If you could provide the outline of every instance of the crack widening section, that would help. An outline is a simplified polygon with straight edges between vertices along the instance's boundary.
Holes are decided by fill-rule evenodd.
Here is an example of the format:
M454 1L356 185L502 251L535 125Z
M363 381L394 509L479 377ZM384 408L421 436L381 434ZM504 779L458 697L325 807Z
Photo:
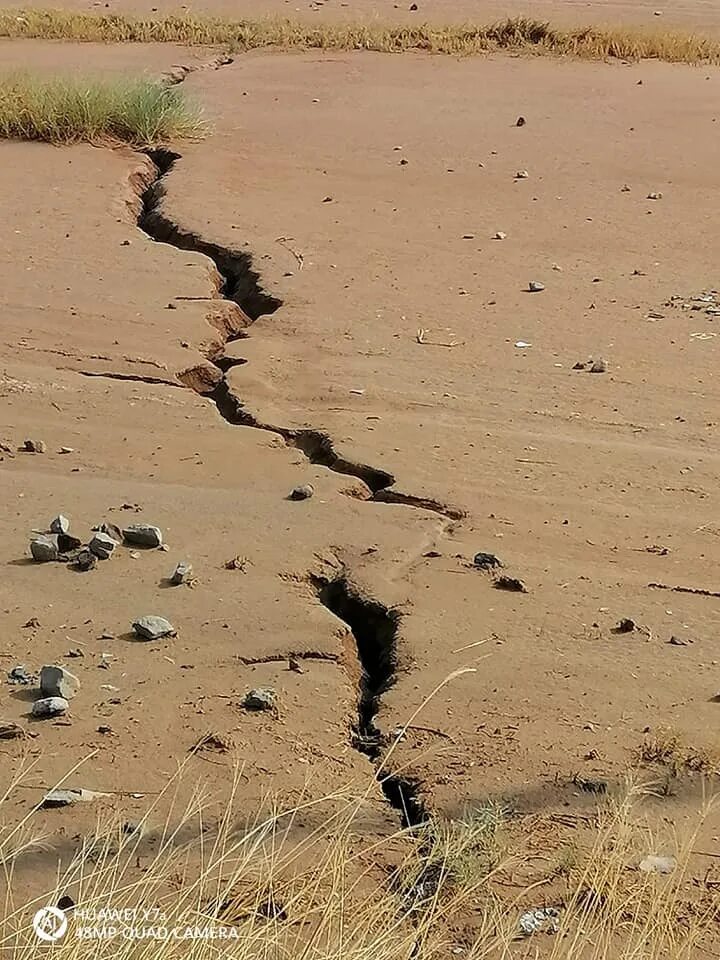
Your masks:
M382 758L387 742L376 722L382 696L396 683L398 658L397 637L401 617L399 613L383 604L379 600L364 595L352 584L344 572L333 579L312 575L310 580L322 605L349 628L356 646L360 670L358 681L357 718L353 728L353 746L376 765L376 778L386 798L399 813L403 827L415 827L428 821L429 817L421 801L419 782L388 772L382 767Z
M263 289L257 272L252 269L252 257L246 252L212 243L181 227L164 214L161 203L165 193L165 179L180 158L179 154L167 149L154 149L145 151L157 169L157 176L142 194L138 226L153 240L171 245L179 249L202 253L213 261L221 278L220 297L235 303L246 316L250 324L262 316L274 313L283 303ZM243 403L231 392L224 375L231 368L246 361L220 355L208 357L221 376L216 383L209 385L201 375L193 381L193 388L212 400L223 418L229 423L263 430L282 437L287 445L302 452L312 464L323 466L335 473L354 477L363 481L369 489L374 502L399 504L421 508L454 519L461 519L463 511L431 499L414 496L390 489L395 482L395 477L386 471L347 459L337 453L332 438L322 431L311 429L292 429L263 422L246 410ZM224 334L225 343L248 336L244 330Z

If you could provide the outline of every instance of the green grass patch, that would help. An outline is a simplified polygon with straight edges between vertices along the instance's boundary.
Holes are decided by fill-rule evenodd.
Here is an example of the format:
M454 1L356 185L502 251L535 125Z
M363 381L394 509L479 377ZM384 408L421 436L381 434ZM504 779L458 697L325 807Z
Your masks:
M141 148L186 138L196 139L202 136L204 125L200 111L186 101L179 89L157 80L118 78L111 79L41 78L25 73L17 73L0 78L0 138L41 141L56 144L66 144L84 141L95 143L124 143Z

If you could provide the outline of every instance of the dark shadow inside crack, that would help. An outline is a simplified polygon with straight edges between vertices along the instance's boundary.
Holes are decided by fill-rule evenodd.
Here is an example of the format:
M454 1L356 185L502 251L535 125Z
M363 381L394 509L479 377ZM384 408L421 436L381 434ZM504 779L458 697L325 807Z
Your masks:
M174 222L162 209L162 200L165 195L165 179L181 156L168 149L161 148L144 151L158 169L158 176L142 194L142 210L137 225L154 240L172 245L177 248L201 253L209 257L215 264L223 280L221 291L223 297L236 303L253 321L264 315L274 313L282 304L282 300L267 293L261 286L258 273L252 268L252 257L245 251L227 248L204 239Z

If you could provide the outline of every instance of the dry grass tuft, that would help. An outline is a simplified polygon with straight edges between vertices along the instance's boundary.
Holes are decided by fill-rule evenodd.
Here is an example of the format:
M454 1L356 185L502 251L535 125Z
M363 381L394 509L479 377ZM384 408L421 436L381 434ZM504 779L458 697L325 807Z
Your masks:
M196 795L185 808L171 809L157 825L160 797L133 828L99 824L97 832L80 843L71 862L48 872L49 888L30 902L13 902L14 871L22 868L23 848L15 835L28 829L32 812L18 828L0 834L0 864L6 883L5 909L0 912L0 946L21 960L45 957L48 949L31 931L34 911L70 895L79 910L144 910L139 919L114 921L119 932L99 941L79 938L77 926L103 926L102 922L71 914L67 934L52 950L68 960L113 956L113 960L191 960L271 958L329 960L429 960L461 951L465 960L489 960L514 955L513 942L522 938L518 919L528 908L553 906L552 932L531 934L522 956L543 952L547 960L658 960L695 956L698 947L710 948L720 902L716 885L692 886L688 863L695 836L681 844L671 837L659 838L636 820L633 793L600 811L594 845L576 851L566 866L566 894L551 893L542 879L519 887L515 879L532 858L519 849L510 857L497 842L505 811L486 807L461 820L423 826L383 838L364 832L363 801L349 791L301 803L287 813L269 808L253 822L237 826L234 799L219 807ZM648 853L674 855L678 864L669 876L643 872L637 866ZM230 931L222 937L184 937L184 931L219 929ZM127 932L127 925L155 930L146 940Z
M139 149L183 138L199 138L203 132L203 122L199 111L187 103L178 89L159 81L144 79L85 80L76 78L42 78L19 73L0 78L0 138L43 141L54 144L66 144L82 141L97 143L127 143Z
M662 730L647 737L639 749L638 754L639 761L646 764L657 764L668 768L672 776L677 777L686 772L716 775L720 774L720 757L707 748L699 748L686 744L678 734L670 730Z
M189 45L222 45L233 51L268 48L291 49L358 50L394 53L415 50L441 54L470 55L502 50L598 60L615 59L630 60L653 59L676 63L720 63L720 40L676 31L653 32L622 28L556 28L545 22L525 17L510 18L491 25L465 25L434 27L430 25L400 26L337 24L309 25L282 19L230 20L199 15L173 15L145 18L119 14L97 16L66 11L33 9L0 11L0 36L10 38L30 38L106 42L170 42Z

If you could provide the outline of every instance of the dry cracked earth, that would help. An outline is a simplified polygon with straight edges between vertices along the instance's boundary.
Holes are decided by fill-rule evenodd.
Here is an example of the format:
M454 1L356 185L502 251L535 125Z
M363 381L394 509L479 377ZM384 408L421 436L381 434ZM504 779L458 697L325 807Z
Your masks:
M4 60L38 67L172 74L206 109L214 130L207 140L145 154L89 147L2 144L2 441L1 719L23 725L26 739L0 742L2 771L24 775L3 808L5 823L20 819L74 766L66 784L111 794L97 803L31 813L52 844L17 865L19 899L94 826L98 805L131 820L175 776L181 798L201 785L216 800L228 795L239 762L239 802L249 815L270 791L284 806L351 786L365 795L363 830L377 836L427 816L452 816L493 800L510 809L511 828L533 850L581 830L600 790L620 790L628 770L667 786L668 769L640 763L641 745L671 730L710 770L717 746L718 674L717 317L701 297L717 287L718 220L714 203L720 70L709 68L333 53L254 53L221 63L213 51L20 43L3 45ZM167 550L121 548L90 572L31 561L28 538L60 512L85 540L97 522L158 524ZM21 662L33 673L44 664L62 663L82 684L61 721L30 719L36 687L6 684L3 676ZM645 807L683 832L714 787L700 772L684 770ZM129 624L145 613L169 618L177 637L137 643ZM274 688L277 711L253 713L240 707L248 689ZM168 577L181 559L193 563L193 583L170 587ZM719 825L711 815L702 833L702 849L713 850ZM472 562L478 552L494 554L504 566L485 571ZM191 749L210 732L228 749ZM379 778L372 779L395 735L405 728ZM26 438L45 441L46 453L19 451ZM291 489L311 483L312 499L291 500ZM522 583L525 592L501 589L503 576ZM590 373L587 361L601 359L606 372ZM713 862L697 857L698 876Z

